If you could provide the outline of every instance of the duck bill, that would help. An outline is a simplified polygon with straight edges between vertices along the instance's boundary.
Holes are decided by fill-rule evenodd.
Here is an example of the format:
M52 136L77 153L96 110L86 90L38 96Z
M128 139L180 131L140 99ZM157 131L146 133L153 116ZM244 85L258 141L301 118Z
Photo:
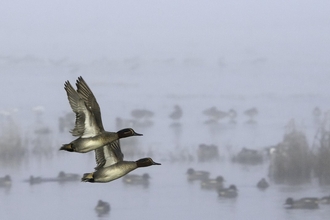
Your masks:
M138 136L143 136L143 134L136 133L133 135Z
M153 165L161 165L161 163L153 162Z

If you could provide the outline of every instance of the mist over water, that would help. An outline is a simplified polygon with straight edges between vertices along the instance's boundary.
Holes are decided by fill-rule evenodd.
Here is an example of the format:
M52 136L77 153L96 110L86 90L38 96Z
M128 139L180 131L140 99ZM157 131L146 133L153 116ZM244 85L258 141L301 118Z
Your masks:
M272 3L256 0L251 2L199 1L127 1L123 2L105 1L65 1L47 2L36 0L27 3L23 1L2 2L0 9L0 74L1 98L0 114L0 178L10 174L12 181L11 187L0 187L0 219L129 219L137 217L147 219L323 219L330 215L330 205L323 205L317 210L288 210L283 207L286 198L318 197L329 196L329 185L321 185L313 172L307 182L297 184L279 183L269 176L270 165L275 162L266 153L266 147L279 145L285 146L285 136L292 129L305 135L308 151L317 153L320 146L322 122L328 128L327 113L330 108L329 65L328 58L330 54L328 20L329 3L325 1L277 1ZM59 119L71 111L64 88L64 81L69 80L73 85L78 76L83 76L93 92L101 108L105 130L112 131L131 126L139 133L143 133L143 137L132 137L120 142L127 161L149 156L163 165L139 169L131 172L140 175L147 173L151 176L149 185L127 185L121 179L105 184L92 184L76 181L64 183L52 182L33 184L26 182L30 176L48 178L57 177L60 171L82 175L93 170L95 166L94 153L81 154L58 151L61 145L74 139L68 131L73 127L65 127L61 133ZM223 175L225 188L234 183L238 189L238 196L234 199L220 199L216 190L202 190L199 181L189 182L186 173L188 168L210 172L210 179ZM262 162L255 165L236 162L232 160L244 147L262 152ZM218 159L199 162L200 144L217 146ZM231 108L237 112L234 124L228 116L208 116L202 112L213 107L227 114ZM111 207L109 214L99 217L94 209L99 199L109 203ZM154 116L136 120L130 113L136 109L150 110ZM263 177L269 181L270 187L262 192L255 185ZM182 109L182 117L178 119L169 118L176 104ZM245 111L255 107L258 112L252 124ZM316 106L321 110L321 115L317 117L312 113ZM121 118L123 123L119 126L116 118Z

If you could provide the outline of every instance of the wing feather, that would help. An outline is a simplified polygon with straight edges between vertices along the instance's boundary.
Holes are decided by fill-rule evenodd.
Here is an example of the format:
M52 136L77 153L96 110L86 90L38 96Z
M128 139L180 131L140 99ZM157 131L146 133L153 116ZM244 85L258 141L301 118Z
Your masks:
M101 113L99 105L93 93L87 84L81 76L76 80L77 91L83 99L85 102L87 107L95 117L95 120L98 126L101 130L105 130L104 129L102 122Z
M72 86L69 81L66 81L64 85L65 90L66 90L69 102L70 105L73 111L76 115L75 127L74 128L71 132L73 136L90 137L92 137L100 133L100 129L97 125L96 121L94 117L88 109L83 99L82 98Z
M120 161L123 161L123 158L124 156L121 151L120 144L119 140L118 140L111 142L111 143L104 146L95 150L95 157L97 165L95 168L97 170L103 167L107 167L112 165Z

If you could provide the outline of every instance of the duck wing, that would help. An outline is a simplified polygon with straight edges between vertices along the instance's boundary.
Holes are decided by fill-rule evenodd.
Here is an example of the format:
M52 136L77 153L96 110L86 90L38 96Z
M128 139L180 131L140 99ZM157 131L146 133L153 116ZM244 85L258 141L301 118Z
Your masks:
M71 132L73 136L80 136L84 138L88 137L92 137L95 136L100 133L100 129L97 124L95 118L88 109L83 99L82 98L72 86L69 81L66 81L64 85L64 89L66 90L69 102L70 105L73 111L76 115L75 127L74 128Z
M107 167L112 165L118 162L123 161L123 157L124 157L123 153L121 151L120 144L119 140L116 140L104 146L105 147L97 148L95 151L95 156L97 167L96 165L95 170L97 170L103 167Z
M93 115L98 126L103 132L104 130L102 122L101 113L99 105L96 99L91 90L87 84L81 76L76 80L77 91L82 98L85 102L87 107Z

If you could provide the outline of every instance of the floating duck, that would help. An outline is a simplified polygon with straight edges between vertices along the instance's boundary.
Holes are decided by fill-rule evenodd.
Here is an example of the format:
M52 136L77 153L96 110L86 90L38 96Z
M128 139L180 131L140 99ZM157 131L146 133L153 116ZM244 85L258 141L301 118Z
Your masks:
M293 198L289 198L291 197L287 198L285 204L284 204L287 209L315 209L319 208L318 203L318 198L304 198L297 200L293 200Z
M223 188L218 190L218 193L219 197L228 198L233 198L237 197L238 193L236 192L238 191L235 185L230 185L229 188Z

